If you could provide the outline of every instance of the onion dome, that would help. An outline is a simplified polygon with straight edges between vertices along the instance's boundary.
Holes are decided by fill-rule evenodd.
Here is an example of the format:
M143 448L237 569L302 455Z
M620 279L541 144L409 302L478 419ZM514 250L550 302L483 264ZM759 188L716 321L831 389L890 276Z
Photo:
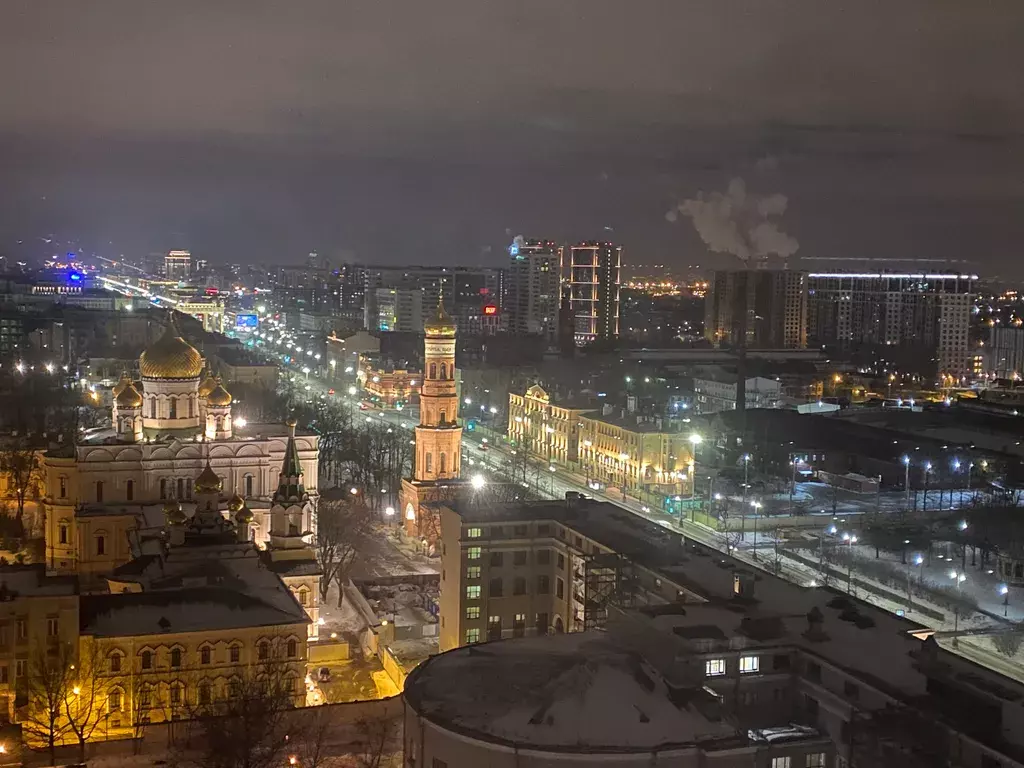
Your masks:
M445 309L443 303L443 299L439 299L436 310L432 318L423 325L427 335L447 335L454 336L456 332L456 326L455 322Z
M119 394L116 395L115 402L119 408L132 409L141 408L143 404L143 397L131 382L129 381Z
M169 525L180 525L185 522L186 517L182 510L180 503L174 499L170 499L164 504L163 511L166 520Z
M248 507L244 505L235 513L234 518L237 524L248 524L252 522L254 518L252 511Z
M123 371L119 381L112 389L112 395L115 400L125 390L127 386L131 384L131 380L128 375L127 371Z
M228 406L232 403L233 399L232 395L224 388L218 376L215 388L211 391L207 397L207 401L209 405L218 406Z
M198 389L198 393L199 397L204 398L208 396L217 386L217 379L210 373L200 385Z
M194 489L196 493L220 493L222 486L222 481L212 469L208 460L206 465L194 484Z
M203 366L203 359L200 353L183 339L172 321L168 326L162 337L142 353L140 360L140 369L143 379L197 379L201 373Z
M230 512L235 513L241 511L245 506L245 501L243 497L237 494L229 500L227 507Z

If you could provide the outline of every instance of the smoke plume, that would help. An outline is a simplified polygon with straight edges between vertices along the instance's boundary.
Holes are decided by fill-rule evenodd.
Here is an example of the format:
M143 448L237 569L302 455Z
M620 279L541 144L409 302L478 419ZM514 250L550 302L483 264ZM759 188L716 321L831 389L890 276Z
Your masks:
M785 195L775 194L763 197L748 195L743 178L733 178L725 192L698 193L695 199L685 200L665 215L669 221L677 221L680 215L689 217L698 233L711 251L732 254L745 262L761 260L773 255L786 258L795 254L799 247L798 241L780 230L776 220L784 214L788 201Z

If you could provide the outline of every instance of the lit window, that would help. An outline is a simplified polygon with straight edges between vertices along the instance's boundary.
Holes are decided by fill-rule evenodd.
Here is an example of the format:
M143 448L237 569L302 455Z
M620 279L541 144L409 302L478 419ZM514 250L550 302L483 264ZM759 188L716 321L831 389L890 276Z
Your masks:
M740 673L743 674L755 673L759 671L759 656L744 656L740 658Z
M788 756L772 757L771 768L791 768L791 758Z
M466 534L467 538L480 538L482 535L482 528L468 528Z
M476 546L467 548L467 560L477 560L481 558L481 547Z
M108 712L117 712L121 710L122 702L122 692L118 689L113 689L108 696Z
M805 764L806 768L826 768L826 753L810 753L806 755L806 760Z
M479 619L480 615L480 606L468 606L466 609L466 620L475 620Z
M481 592L481 586L479 585L466 586L466 599L471 600L476 600L480 598Z
M706 676L720 676L725 674L725 659L710 659L705 662Z
M474 628L466 630L466 644L472 644L480 642L480 628Z
M467 568L466 575L466 579L479 579L481 576L481 567L477 566L472 566Z

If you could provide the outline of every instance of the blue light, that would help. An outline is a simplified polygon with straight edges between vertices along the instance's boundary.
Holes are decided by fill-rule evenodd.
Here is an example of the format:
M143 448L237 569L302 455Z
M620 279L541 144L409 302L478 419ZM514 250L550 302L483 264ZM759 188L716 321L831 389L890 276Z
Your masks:
M70 272L69 277L70 281L74 282L78 282L82 280L82 275L76 272Z
M517 243L513 242L508 249L510 256L519 256L519 247Z

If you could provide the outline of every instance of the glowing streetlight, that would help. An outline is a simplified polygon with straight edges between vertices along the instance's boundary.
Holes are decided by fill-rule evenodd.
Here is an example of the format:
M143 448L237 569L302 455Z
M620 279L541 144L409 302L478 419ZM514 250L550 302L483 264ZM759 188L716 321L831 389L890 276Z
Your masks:
M385 510L385 517L392 518L396 514L396 510L392 506L388 506Z
M354 496L359 494L359 490L358 488L354 486L350 488L350 493Z
M351 385L348 389L348 393L351 397L352 396L356 395L357 391L356 387Z
M702 436L696 433L694 433L689 436L689 441L693 446L697 446L701 444L703 439Z
M485 486L486 482L485 478L482 475L478 474L471 477L471 485L474 490L480 490Z
M234 426L237 428L243 428L247 425L247 421L243 416L239 416L234 419Z

